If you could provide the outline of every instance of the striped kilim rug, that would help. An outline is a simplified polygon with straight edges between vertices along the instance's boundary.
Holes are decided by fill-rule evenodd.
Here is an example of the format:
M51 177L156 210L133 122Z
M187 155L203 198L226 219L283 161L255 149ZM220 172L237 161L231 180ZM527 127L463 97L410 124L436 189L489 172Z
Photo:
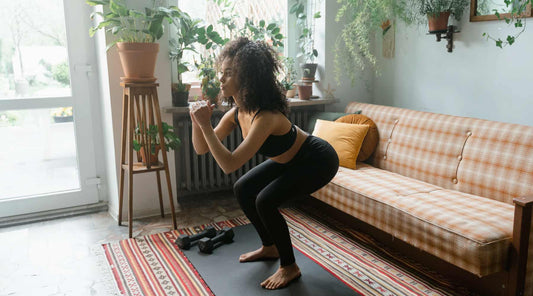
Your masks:
M362 295L469 295L466 291L455 287L422 267L404 258L395 257L392 253L386 252L370 238L354 231L339 222L322 216L318 213L290 208L281 210L288 223L294 247L335 276L342 282ZM208 284L201 277L193 266L173 242L179 234L193 234L200 231L207 225L140 237L102 245L106 259L116 283L116 287L121 295L182 295L186 296L203 295L213 295ZM246 218L238 218L213 224L214 228L233 227L250 223Z

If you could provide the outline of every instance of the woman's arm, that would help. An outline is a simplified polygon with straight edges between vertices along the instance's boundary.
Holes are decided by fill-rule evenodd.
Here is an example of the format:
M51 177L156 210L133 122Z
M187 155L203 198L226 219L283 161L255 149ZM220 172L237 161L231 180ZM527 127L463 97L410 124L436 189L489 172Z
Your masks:
M192 141L195 152L199 155L209 152L209 148L205 139L202 131L198 123L193 115L191 109L190 114L192 122ZM236 125L233 119L235 110L235 107L226 112L218 124L214 131L220 141L229 135Z
M271 115L257 117L253 123L247 136L239 146L232 152L227 149L220 141L217 136L210 123L208 111L204 109L207 107L202 107L191 114L194 117L202 131L205 139L210 151L218 164L226 174L228 174L238 169L254 156L267 138L271 133L273 126L272 122L273 116Z

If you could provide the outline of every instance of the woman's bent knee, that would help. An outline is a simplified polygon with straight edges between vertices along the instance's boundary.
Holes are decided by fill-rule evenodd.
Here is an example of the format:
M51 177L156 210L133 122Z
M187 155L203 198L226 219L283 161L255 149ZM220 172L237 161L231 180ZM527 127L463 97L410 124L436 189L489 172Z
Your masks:
M260 193L257 197L255 201L256 211L262 215L268 215L273 211L277 211L278 205L274 198L269 198L268 194Z
M234 194L238 200L245 198L247 198L255 194L254 192L256 191L253 182L251 182L245 178L241 178L236 181L233 186L233 190Z

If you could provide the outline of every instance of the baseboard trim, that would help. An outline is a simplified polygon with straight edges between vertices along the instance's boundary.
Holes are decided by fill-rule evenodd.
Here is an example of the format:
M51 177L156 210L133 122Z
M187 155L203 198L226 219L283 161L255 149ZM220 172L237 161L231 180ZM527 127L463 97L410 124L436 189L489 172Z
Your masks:
M20 215L2 218L0 218L0 228L38 222L80 215L104 211L107 211L108 207L108 203L103 201L93 204L86 205L67 208Z

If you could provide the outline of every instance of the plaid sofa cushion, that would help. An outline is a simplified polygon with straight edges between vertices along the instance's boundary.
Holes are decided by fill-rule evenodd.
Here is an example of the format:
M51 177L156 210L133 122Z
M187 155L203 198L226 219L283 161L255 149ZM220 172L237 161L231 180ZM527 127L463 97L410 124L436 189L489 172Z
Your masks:
M507 257L507 250L512 232L513 206L500 202L443 188L359 162L357 171L341 167L333 180L323 188L313 194L313 196L337 208L406 242L453 264L480 276L504 270Z

